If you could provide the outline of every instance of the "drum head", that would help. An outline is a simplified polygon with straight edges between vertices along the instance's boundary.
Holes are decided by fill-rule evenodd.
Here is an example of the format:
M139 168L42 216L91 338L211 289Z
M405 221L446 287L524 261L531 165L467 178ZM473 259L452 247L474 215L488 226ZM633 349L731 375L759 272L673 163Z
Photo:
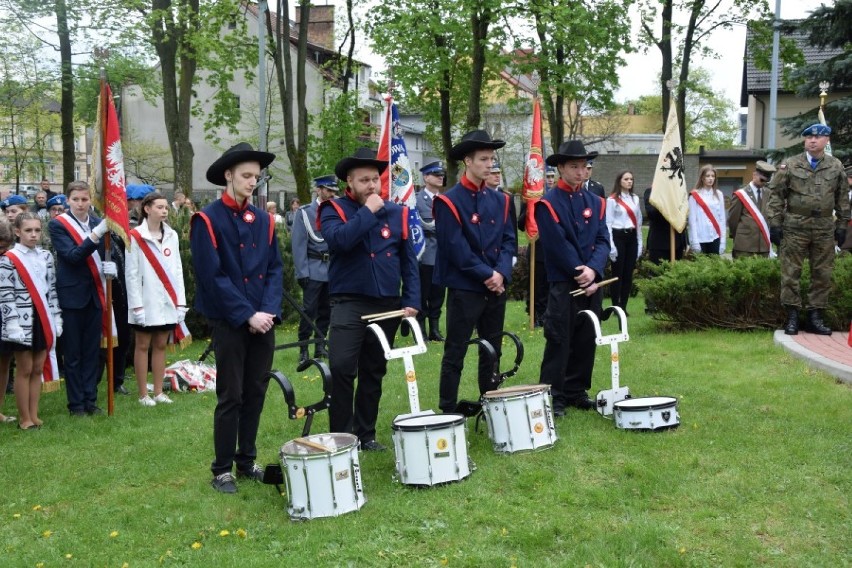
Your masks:
M519 385L496 390L489 391L482 395L484 399L501 399L513 396L528 394L533 394L549 390L551 385L543 384L538 384L536 385Z
M317 434L289 441L283 445L279 454L298 456L323 454L328 453L334 453L351 448L358 443L358 439L355 435L346 433L326 433L322 434Z
M440 414L410 417L399 420L395 420L392 425L392 430L403 431L419 431L437 429L464 423L465 417L462 415L449 413L447 414Z
M627 399L614 403L614 409L627 410L631 411L636 410L650 410L671 407L677 405L677 399L672 397L644 397Z

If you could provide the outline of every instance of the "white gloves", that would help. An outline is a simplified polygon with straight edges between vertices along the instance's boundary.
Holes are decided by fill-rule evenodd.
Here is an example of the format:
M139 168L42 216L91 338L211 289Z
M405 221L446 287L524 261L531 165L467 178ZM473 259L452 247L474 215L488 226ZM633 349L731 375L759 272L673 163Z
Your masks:
M145 321L145 312L144 309L133 310L132 321L135 325L144 326L146 322Z
M61 318L57 318L55 322L56 332L56 337L60 337L62 335L63 329L63 322Z
M512 259L512 267L515 267L517 263L517 256L513 256Z
M609 256L609 257L612 262L615 262L618 256L617 249L613 246L610 251Z
M182 306L177 308L178 314L177 324L184 323L186 315L188 311L188 308Z
M99 239L103 237L108 230L107 224L106 220L102 220L97 226L92 229L92 233Z
M117 277L117 267L115 262L107 261L102 262L103 271L104 275L109 278L113 279Z

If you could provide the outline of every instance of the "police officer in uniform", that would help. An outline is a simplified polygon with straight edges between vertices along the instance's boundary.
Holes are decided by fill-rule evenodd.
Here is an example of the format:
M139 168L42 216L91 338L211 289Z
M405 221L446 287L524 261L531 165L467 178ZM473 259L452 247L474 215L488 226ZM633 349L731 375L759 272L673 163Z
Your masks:
M763 233L768 230L765 218L766 205L769 199L769 192L766 185L776 170L774 166L764 161L757 161L750 185L735 192L731 199L727 214L730 235L734 242L732 253L733 258L752 256L770 256L770 243L768 239L769 235Z
M437 232L438 248L434 282L447 287L447 333L440 377L439 408L446 413L456 411L459 386L468 341L476 328L479 337L490 342L499 356L506 304L506 290L512 274L512 260L516 253L516 228L510 216L511 199L508 195L488 189L485 182L491 172L494 151L506 145L503 140L493 140L485 130L475 130L464 135L461 141L450 149L449 157L464 162L465 171L457 185L435 199L433 209ZM492 362L481 356L478 373L479 391L483 393L493 388Z
M316 199L301 207L294 216L291 232L291 243L296 277L303 293L303 311L309 316L323 336L327 336L329 326L330 310L328 291L328 267L329 259L328 246L321 234L316 229L316 218L320 204L336 196L338 191L337 178L333 175L327 175L314 179ZM301 342L309 340L313 331L313 325L303 317L300 321L297 339ZM315 358L328 357L324 342L315 343ZM308 345L301 345L299 360L300 364L309 358Z
M594 160L590 159L587 163L586 168L584 188L585 189L595 195L605 200L606 198L606 192L604 186L600 183L591 179L592 173L593 175Z
M321 232L330 249L329 290L331 300L331 319L329 341L330 367L332 375L332 394L329 412L331 432L352 432L359 438L362 451L380 451L386 448L376 440L376 424L387 362L379 341L362 316L402 309L405 317L415 317L420 308L420 289L417 258L412 242L408 237L408 209L380 198L380 175L388 163L377 159L374 150L359 148L352 157L341 159L335 166L336 177L347 181L345 196L322 203L319 210ZM393 318L376 321L391 343L401 320Z
M423 166L420 170L424 184L424 188L416 194L416 207L420 217L425 237L425 247L419 262L419 269L421 288L421 310L417 318L426 337L426 320L429 324L428 338L430 341L443 342L444 338L440 332L439 323L445 295L445 287L432 283L437 247L435 225L432 212L433 201L436 195L440 194L445 184L446 171L441 161L435 161Z
M800 278L804 260L808 258L811 270L811 286L808 294L806 331L822 335L831 335L831 329L823 323L821 311L827 306L835 254L834 246L844 242L850 217L847 179L840 161L825 152L832 128L821 124L815 124L803 130L805 151L790 158L780 165L768 186L771 192L767 209L767 216L772 242L780 247L781 277L781 303L787 308L787 321L784 328L786 335L796 335L799 329L799 311L801 307Z
M602 307L602 293L596 282L601 282L610 251L610 241L605 219L605 199L582 189L586 160L594 158L597 152L587 153L581 140L569 140L560 145L556 153L548 157L546 163L557 168L560 178L556 188L549 190L535 208L535 217L540 233L550 287L544 329L546 343L541 365L540 382L551 385L554 416L564 416L567 406L585 410L595 408L595 402L588 397L594 363L596 334L591 319L579 315L580 310L590 310L599 315ZM570 292L584 290L582 295L575 297Z

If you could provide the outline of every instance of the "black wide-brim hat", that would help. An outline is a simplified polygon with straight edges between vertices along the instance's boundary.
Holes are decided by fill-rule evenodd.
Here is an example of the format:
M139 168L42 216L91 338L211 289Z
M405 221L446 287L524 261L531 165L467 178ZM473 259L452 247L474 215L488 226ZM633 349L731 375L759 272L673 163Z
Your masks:
M557 152L547 157L546 164L554 167L567 161L572 160L588 160L593 159L598 156L598 151L586 152L584 145L581 140L568 140L560 145Z
M351 170L360 167L377 167L379 174L383 173L388 165L388 161L376 160L376 151L365 147L361 147L356 150L353 156L347 157L340 160L335 166L335 173L338 179L345 180Z
M492 140L489 134L484 130L476 130L466 133L460 142L452 147L449 153L449 157L454 160L463 160L465 156L476 150L485 149L491 149L495 150L504 147L506 142L498 139Z
M238 164L246 162L258 162L263 169L269 166L275 158L274 154L268 152L258 151L254 150L250 144L246 142L242 142L233 146L224 152L208 169L206 173L206 178L208 182L218 186L226 186L227 182L224 175L226 171Z

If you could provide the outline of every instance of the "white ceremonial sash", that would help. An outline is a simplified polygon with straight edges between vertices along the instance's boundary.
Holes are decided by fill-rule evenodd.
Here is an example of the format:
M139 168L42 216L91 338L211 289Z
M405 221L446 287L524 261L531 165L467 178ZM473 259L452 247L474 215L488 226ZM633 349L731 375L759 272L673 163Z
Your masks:
M769 245L769 257L774 258L777 256L772 245L770 240L768 224L758 207L744 189L739 189L733 193L741 202L745 208L756 222L766 243Z

